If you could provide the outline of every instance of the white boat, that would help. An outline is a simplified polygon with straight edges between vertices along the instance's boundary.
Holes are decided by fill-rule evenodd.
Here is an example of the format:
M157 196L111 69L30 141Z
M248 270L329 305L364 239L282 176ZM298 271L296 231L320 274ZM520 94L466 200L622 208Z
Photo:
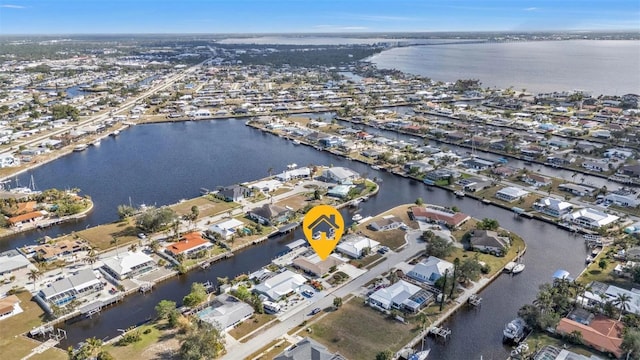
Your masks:
M80 152L86 150L88 147L88 145L84 144L77 144L73 149L74 152Z
M292 163L292 164L287 165L287 169L291 170L297 168L298 165L296 163Z
M99 146L101 142L101 140L99 139L97 139L90 144L90 145L95 146Z
M513 274L517 274L525 270L525 264L519 263L518 262L513 268L511 272Z
M379 170L382 168L379 166L375 165L371 165L371 168L375 170Z
M293 140L293 144L296 145L300 145L301 144L300 141L296 140Z
M458 197L463 197L465 196L465 192L461 190L457 190L459 191L455 191L454 194Z
M121 133L120 132L119 130L116 130L112 133L110 134L113 136L117 136Z
M357 222L363 219L362 215L360 214L356 214L352 217L352 221Z
M425 360L428 358L430 351L430 349L422 351L413 354L407 359L409 360Z
M514 319L510 322L506 324L503 330L503 340L518 342L521 340L525 333L526 323L522 318L519 317Z
M514 268L517 264L517 263L512 261L510 262L509 262L505 265L504 270L505 271L509 273L511 273L512 272Z

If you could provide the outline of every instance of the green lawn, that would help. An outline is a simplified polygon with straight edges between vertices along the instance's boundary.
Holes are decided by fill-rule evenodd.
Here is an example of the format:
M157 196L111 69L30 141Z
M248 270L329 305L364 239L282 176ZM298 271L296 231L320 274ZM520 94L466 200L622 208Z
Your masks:
M253 331L263 326L275 318L275 316L267 314L254 314L254 315L229 331L229 334L233 337L238 340L242 338ZM243 341L244 342L250 340L250 338Z
M337 351L348 359L357 360L367 360L374 359L377 353L389 349L395 352L401 348L417 334L418 329L414 326L389 319L383 314L363 304L364 299L356 297L347 302L339 309L329 314L310 326L311 332L309 336L324 344L332 351Z
M144 325L138 328L142 337L140 341L125 346L109 345L104 347L104 349L113 355L117 359L139 359L143 358L142 353L150 346L158 342L163 335L163 331L160 330L156 324L147 324L149 325ZM147 334L143 334L146 329L151 331Z

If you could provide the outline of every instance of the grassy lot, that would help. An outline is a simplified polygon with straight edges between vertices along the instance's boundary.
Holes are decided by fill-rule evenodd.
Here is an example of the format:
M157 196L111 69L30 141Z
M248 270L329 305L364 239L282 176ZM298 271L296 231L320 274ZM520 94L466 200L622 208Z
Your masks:
M452 233L453 236L460 242L465 234L470 231L476 228L476 226L478 222L475 218L471 218L468 220L460 226L454 231Z
M161 325L155 324L148 324L138 328L141 335L141 340L137 342L124 346L110 345L104 347L103 349L107 351L117 359L149 359L158 358L157 356L161 349L149 349L162 342L168 342L169 338L175 344L175 335L174 331L166 330L160 330L162 329ZM151 331L147 334L143 334L147 329Z
M183 215L191 213L192 206L197 206L199 210L199 217L201 218L216 215L230 210L239 207L239 204L232 202L226 202L209 195L187 200L170 207L179 215Z
M303 208L308 205L313 205L317 202L313 201L309 201L309 198L304 194L299 194L297 195L291 196L275 203L275 205L279 206L284 207L288 206L292 208L296 211Z
M292 344L284 340L276 339L264 347L258 350L249 356L244 359L249 360L254 359L259 360L272 360L275 356L279 354Z
M118 238L118 246L122 246L135 241L138 241L137 234L141 231L135 226L135 222L132 218L124 221L102 225L83 230L76 233L80 238L84 239L93 247L103 250L114 247L116 245L112 242L114 236Z
M312 331L310 336L327 346L333 352L337 351L347 358L355 360L364 359L369 360L375 358L376 354L387 349L397 351L416 335L418 329L414 326L389 319L384 315L363 304L363 299L355 298L343 304L340 309L329 314L321 319L310 327Z
M280 195L285 194L293 190L292 188L288 187L281 187L270 193L271 196L276 196Z
M378 253L375 253L362 259L353 259L349 261L350 264L358 268L368 268L368 264L369 265L375 262L381 258L382 258L382 255Z
M255 330L263 326L267 323L275 318L275 316L267 314L255 314L250 318L248 319L229 331L229 334L238 340ZM246 341L250 339L246 339Z
M0 354L2 354L2 358L11 359L18 359L23 357L30 353L32 349L38 346L38 343L32 341L20 335L42 324L45 316L44 312L37 303L31 300L31 294L27 291L22 291L16 295L21 301L20 306L24 311L19 314L3 320L0 324L2 329L0 332ZM48 354L54 351L47 351Z
M397 229L386 231L375 231L368 228L367 226L373 222L380 219L388 215L394 215L398 217L407 225L414 228L418 227L416 223L409 219L408 213L409 205L403 205L392 209L382 214L377 216L363 224L358 225L357 229L366 236L379 242L383 245L387 246L393 250L395 250L405 244L404 237L405 233L402 229Z
M40 360L63 360L68 359L68 354L64 351L60 349L54 348L48 350L41 354L36 354L29 359ZM11 358L10 356L7 358Z
M627 289L632 289L634 286L633 282L629 279L624 277L620 277L613 275L613 270L619 262L608 259L608 265L604 270L599 267L598 262L605 256L607 248L604 248L596 258L579 277L577 281L584 284L588 284L593 281L602 282Z

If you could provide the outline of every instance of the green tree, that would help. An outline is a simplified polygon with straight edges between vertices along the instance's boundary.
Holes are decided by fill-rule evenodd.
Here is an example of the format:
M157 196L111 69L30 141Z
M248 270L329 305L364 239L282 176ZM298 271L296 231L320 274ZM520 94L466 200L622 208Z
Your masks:
M223 354L225 350L225 346L224 335L215 327L208 322L192 322L192 326L183 339L179 351L179 355L182 360L191 360L214 359Z
M241 285L239 285L236 289L232 291L232 295L233 295L242 301L246 301L251 297L251 293L250 292L245 286Z
M337 309L338 309L342 306L343 302L342 298L340 297L335 297L333 300L333 306Z
M420 197L418 197L415 202L416 205L421 206L425 203L424 202L422 198Z
M624 313L625 312L629 310L629 304L632 300L630 296L624 293L618 293L616 298L613 300L613 304L617 306L620 310L619 321L621 320Z
M627 328L625 332L623 337L623 341L620 348L624 351L629 355L628 359L636 359L640 358L640 330L636 328L635 329Z
M427 242L426 249L426 254L429 256L434 256L442 259L448 257L453 252L455 248L451 242L439 236L436 236Z
M458 281L465 282L469 280L474 281L479 280L482 270L482 265L478 262L477 258L467 258L461 262L458 271Z
M57 104L52 107L51 109L54 119L65 119L63 118L69 119L76 122L79 118L79 110L71 105L67 105Z
M126 205L118 205L117 209L118 215L118 217L122 220L132 216L135 214L135 210L133 207Z
M598 267L602 270L605 270L607 268L608 264L608 262L606 258L601 258L598 263Z
M88 253L84 260L87 264L92 265L97 262L98 258L98 255L94 249L90 249Z
M99 360L116 360L116 358L108 352L104 350L103 350L99 352L96 359Z
M376 354L375 360L389 360L393 359L393 353L392 351L387 349Z
M497 230L500 226L498 221L496 219L484 218L484 219L476 225L477 229L484 230Z
M191 287L191 292L183 298L183 303L185 306L192 307L200 304L206 300L207 294L205 286L201 283L194 282Z
M177 218L176 213L171 209L167 207L162 208L151 208L147 210L140 215L137 220L137 225L144 231L150 233L156 232Z
M171 312L176 310L176 302L168 300L162 300L156 305L155 309L157 316L158 319L164 319L168 318L168 317Z
M42 277L43 276L42 272L36 269L31 269L28 274L28 279L32 281L33 281L34 287L34 292L36 288L36 281Z

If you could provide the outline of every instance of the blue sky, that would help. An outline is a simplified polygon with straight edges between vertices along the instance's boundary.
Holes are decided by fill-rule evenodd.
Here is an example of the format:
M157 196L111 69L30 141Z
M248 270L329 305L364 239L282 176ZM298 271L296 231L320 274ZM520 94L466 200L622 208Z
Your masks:
M517 0L344 0L112 0L0 0L0 34L138 33L244 33L323 32L390 32L413 31L517 31L540 30L640 30L640 0L541 0L537 1Z

